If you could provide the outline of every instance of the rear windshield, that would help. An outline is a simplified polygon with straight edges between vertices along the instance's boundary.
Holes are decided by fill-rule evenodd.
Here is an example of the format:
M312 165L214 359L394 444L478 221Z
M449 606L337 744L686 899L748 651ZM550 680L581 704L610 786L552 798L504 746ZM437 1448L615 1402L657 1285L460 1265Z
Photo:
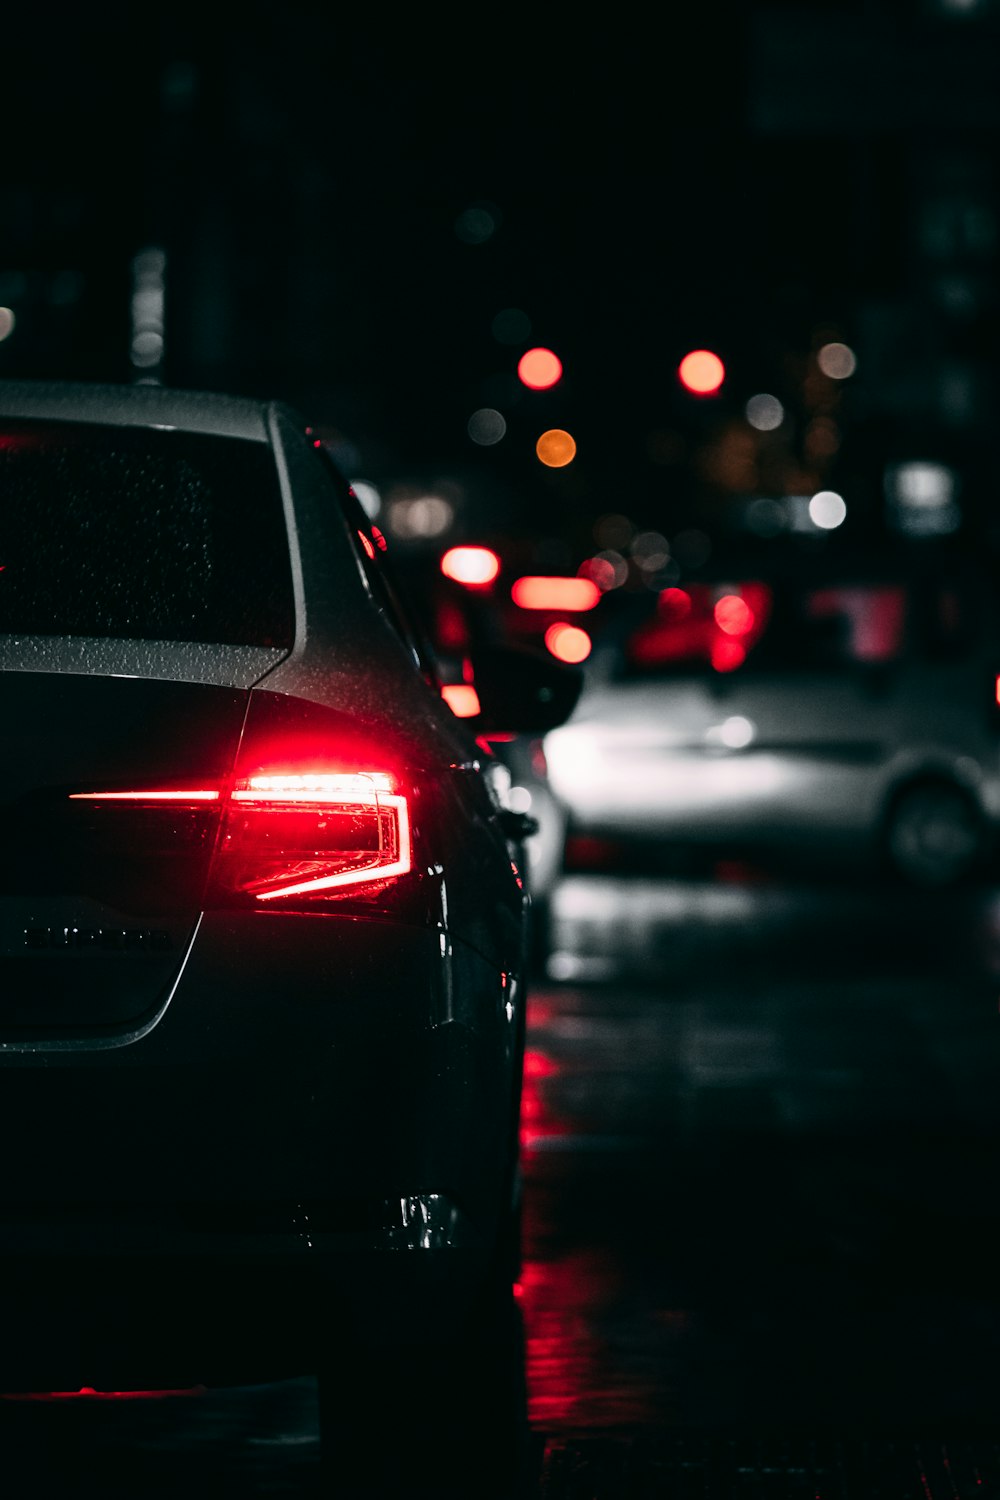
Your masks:
M243 439L159 429L0 419L0 633L105 637L287 647L293 642L294 614L286 527L274 465L268 445Z

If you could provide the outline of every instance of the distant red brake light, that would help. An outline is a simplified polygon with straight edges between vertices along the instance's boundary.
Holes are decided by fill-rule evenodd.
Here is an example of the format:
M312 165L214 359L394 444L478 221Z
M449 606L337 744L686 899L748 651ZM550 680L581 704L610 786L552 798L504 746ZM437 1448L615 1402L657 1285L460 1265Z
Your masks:
M600 601L601 591L593 581L582 577L538 576L529 575L517 579L512 586L511 595L513 603L521 608L530 610L587 611L593 609Z

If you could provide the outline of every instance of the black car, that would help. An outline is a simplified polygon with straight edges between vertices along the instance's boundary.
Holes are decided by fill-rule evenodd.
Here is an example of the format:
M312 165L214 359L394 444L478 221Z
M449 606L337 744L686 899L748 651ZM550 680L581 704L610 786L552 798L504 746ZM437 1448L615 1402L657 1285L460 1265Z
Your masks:
M323 1369L350 1337L378 1350L457 1348L497 1287L510 1289L517 1249L519 1099L525 1011L523 825L495 796L486 730L543 732L569 716L581 684L574 672L526 652L492 651L477 678L481 714L462 722L450 710L393 589L383 539L302 417L282 404L159 388L0 382L0 707L4 860L0 901L0 1111L6 1143L0 1237L9 1292L0 1357L3 1390L189 1386Z

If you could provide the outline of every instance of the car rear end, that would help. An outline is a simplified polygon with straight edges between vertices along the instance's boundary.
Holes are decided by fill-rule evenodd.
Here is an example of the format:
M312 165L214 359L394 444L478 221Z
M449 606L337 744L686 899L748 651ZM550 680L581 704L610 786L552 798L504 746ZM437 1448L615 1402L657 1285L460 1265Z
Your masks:
M253 403L198 402L141 391L122 398L10 388L0 399L0 758L5 856L0 884L0 1114L9 1146L0 1211L0 1249L17 1298L7 1321L0 1384L179 1383L309 1367L320 1326L392 1329L395 1316L436 1328L471 1296L494 1239L508 1171L517 1041L519 893L483 787L449 742L447 720L371 598L333 509L316 532L319 496L300 483L274 413Z

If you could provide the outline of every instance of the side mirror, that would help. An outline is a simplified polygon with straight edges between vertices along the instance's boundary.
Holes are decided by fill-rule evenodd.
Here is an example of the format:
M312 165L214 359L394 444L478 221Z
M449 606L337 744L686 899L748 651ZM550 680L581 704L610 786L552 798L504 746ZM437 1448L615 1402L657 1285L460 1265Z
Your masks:
M543 734L566 722L575 708L584 684L584 674L582 668L562 663L538 651L511 645L476 646L470 654L480 711L474 726L481 732Z

